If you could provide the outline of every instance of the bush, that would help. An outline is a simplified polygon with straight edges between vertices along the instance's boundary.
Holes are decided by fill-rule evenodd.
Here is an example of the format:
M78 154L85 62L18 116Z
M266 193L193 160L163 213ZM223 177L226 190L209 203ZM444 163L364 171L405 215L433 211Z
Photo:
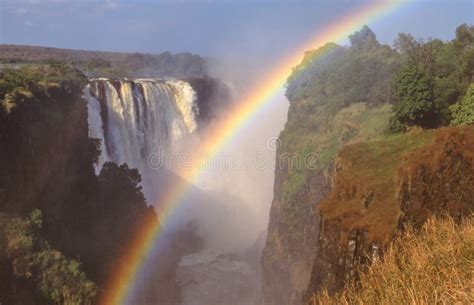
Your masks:
M96 294L96 288L95 284L87 279L86 274L80 269L80 263L75 260L68 260L63 254L56 250L52 249L50 245L39 236L39 232L42 226L42 216L40 210L34 210L29 218L23 219L19 218L11 220L6 229L6 247L5 251L8 258L11 261L14 278L19 282L17 289L25 289L24 284L26 282L32 283L36 291L29 291L29 293L45 298L49 303L69 305L86 305L91 303ZM24 301L21 296L13 295L16 304Z
M452 117L451 125L474 124L474 82L468 89L463 99L459 102L451 106L450 109Z
M393 80L393 90L398 102L393 106L394 114L388 129L396 131L411 126L420 126L424 128L433 128L436 124L434 119L436 114L436 106L434 101L433 86L432 81L425 73L421 71L415 66L410 64L405 66L401 71L396 74Z
M0 72L0 108L2 105L8 113L19 103L26 100L43 95L48 95L48 90L52 88L60 88L65 92L81 92L87 81L86 77L79 71L69 64L55 61L48 61L48 64L35 64L25 65L18 69L8 68Z

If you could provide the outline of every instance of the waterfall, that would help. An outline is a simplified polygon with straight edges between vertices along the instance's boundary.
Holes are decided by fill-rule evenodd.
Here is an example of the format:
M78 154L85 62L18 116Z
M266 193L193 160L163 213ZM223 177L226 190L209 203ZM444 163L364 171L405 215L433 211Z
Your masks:
M196 95L190 84L184 81L167 79L131 79L115 80L100 78L102 79L91 79L84 90L84 96L87 100L89 132L89 137L99 139L101 143L101 153L96 169L98 173L105 162L110 161L120 164L127 163L129 167L138 169L142 177L142 185L146 198L151 201L157 173L147 164L153 153L170 153L174 151L178 142L187 136L194 134L197 128L196 117L198 113L198 108L196 104Z

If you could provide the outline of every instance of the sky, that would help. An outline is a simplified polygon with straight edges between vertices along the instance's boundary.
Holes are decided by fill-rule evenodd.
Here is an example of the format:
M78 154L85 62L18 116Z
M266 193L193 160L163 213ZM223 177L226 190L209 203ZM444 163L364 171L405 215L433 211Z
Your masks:
M313 1L277 0L223 0L219 1L191 0L170 1L114 0L103 1L89 0L0 0L0 43L37 45L77 49L157 53L165 51L178 52L191 52L206 56L227 56L252 55L256 58L277 57L285 54L329 24L341 18L345 13L367 4L368 0ZM408 1L400 8L370 25L380 41L391 45L399 32L409 32L420 38L434 37L444 39L451 39L457 26L463 23L474 24L474 0L426 0L422 1Z

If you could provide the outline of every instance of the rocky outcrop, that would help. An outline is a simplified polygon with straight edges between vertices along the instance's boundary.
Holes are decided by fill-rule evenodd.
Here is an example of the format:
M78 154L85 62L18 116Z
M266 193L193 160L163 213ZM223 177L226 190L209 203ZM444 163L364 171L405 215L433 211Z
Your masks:
M280 136L281 145L277 151L277 164L275 172L274 198L271 207L267 239L262 258L262 279L263 305L299 305L310 282L312 267L316 257L318 242L318 233L321 227L317 206L330 192L333 186L334 158L341 147L350 142L377 138L383 129L390 109L385 105L371 107L364 103L359 103L343 108L335 114L328 113L325 109L317 110L314 116L319 122L317 129L312 129L311 139L307 139L294 131L294 125L301 124L300 115L307 113L304 107L305 101L297 101L290 105L289 120L285 129ZM315 164L305 162L313 158L317 159Z
M267 240L262 259L262 275L264 279L263 292L264 304L286 305L291 304L300 304L302 293L306 288L310 278L310 270L316 249L318 216L314 209L315 204L325 196L329 190L329 181L326 174L322 171L312 173L306 177L305 186L301 188L295 196L293 202L287 202L282 192L284 181L281 177L286 175L285 169L276 169L275 194L272 204ZM288 231L288 226L292 226L291 231Z
M230 106L229 105L232 98L232 92L228 85L221 80L205 76L201 77L185 78L184 80L189 83L196 93L196 103L200 112L197 114L198 128L203 127L218 116L223 111Z
M348 279L383 254L384 249L395 234L409 222L419 227L432 215L448 215L458 220L474 211L474 194L472 188L474 180L474 156L470 148L474 146L474 126L444 128L434 131L420 131L396 137L373 142L356 144L345 147L337 157L333 191L319 204L320 226L317 247L310 284L305 296L307 302L313 294L326 287L332 293L342 288Z
M400 219L400 226L408 222L419 228L429 216L434 215L438 216L449 215L458 221L466 215L470 215L474 210L474 150L474 125L470 126L440 129L436 133L434 143L406 157L403 165L399 169L398 196L400 208L402 212Z

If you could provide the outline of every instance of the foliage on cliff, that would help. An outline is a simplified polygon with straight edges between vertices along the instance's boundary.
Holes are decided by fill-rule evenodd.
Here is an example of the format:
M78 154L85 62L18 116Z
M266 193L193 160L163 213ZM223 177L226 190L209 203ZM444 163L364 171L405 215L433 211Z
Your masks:
M451 106L450 109L452 116L451 124L454 125L470 124L474 124L474 84L471 84L462 100L459 102Z
M424 225L420 231L410 227L397 237L387 250L383 258L376 261L361 274L359 279L350 281L343 291L331 296L325 291L315 295L307 305L332 304L394 304L472 304L474 300L473 280L474 268L474 218L470 217L458 225L453 219L429 219Z
M140 176L136 170L130 169L125 165L105 164L99 176L95 174L94 166L100 153L97 139L89 139L88 132L86 102L81 98L85 77L70 65L52 62L46 65L32 65L13 70L4 70L0 78L1 95L0 100L0 149L0 212L6 220L28 216L35 208L43 212L43 225L40 237L51 245L41 250L47 260L37 262L48 264L53 262L75 273L76 266L71 259L80 261L87 279L92 280L101 287L114 264L122 255L128 240L137 226L142 223L157 220L153 209L148 207L139 186ZM20 281L16 292L0 284L0 302L29 289L29 283ZM18 257L13 252L8 256L2 256L0 270L10 270ZM0 282L6 282L13 274L0 272ZM64 299L57 304L67 304Z
M390 129L394 132L401 131L408 126L420 126L426 128L434 127L436 123L436 106L434 100L434 95L432 87L432 80L423 72L412 66L405 66L400 72L396 74L393 80L394 94L399 100L393 107L394 115L391 119Z
M42 219L40 210L34 210L28 218L16 218L9 221L4 229L6 233L5 252L6 257L11 260L11 278L9 278L8 288L15 292L10 295L3 301L13 304L47 304L84 305L90 304L97 292L95 284L87 279L86 275L81 269L80 263L75 260L69 260L61 253L53 248L41 237ZM21 290L26 285L30 286L31 290Z
M395 46L404 59L404 67L396 76L393 81L393 90L397 99L394 108L394 115L391 120L389 131L394 132L400 132L406 130L410 126L416 125L426 128L431 128L448 125L451 119L449 107L461 101L474 76L474 26L462 25L456 29L456 36L452 41L446 42L436 39L425 42L421 40L417 41L411 35L402 33L395 42Z
M16 69L8 68L0 71L0 98L3 107L6 112L10 112L16 106L23 103L49 95L55 90L62 90L66 92L80 91L85 84L87 80L81 73L70 65L52 61L45 65L29 65Z
M328 105L334 111L354 103L363 102L373 105L391 102L390 83L393 73L398 70L400 63L398 54L387 45L381 45L377 40L374 34L367 26L351 36L351 44L349 48L339 46L333 43L329 43L319 49L306 52L302 63L293 69L293 73L288 77L286 94L291 103L300 100L308 99L307 111L312 111L317 105Z

